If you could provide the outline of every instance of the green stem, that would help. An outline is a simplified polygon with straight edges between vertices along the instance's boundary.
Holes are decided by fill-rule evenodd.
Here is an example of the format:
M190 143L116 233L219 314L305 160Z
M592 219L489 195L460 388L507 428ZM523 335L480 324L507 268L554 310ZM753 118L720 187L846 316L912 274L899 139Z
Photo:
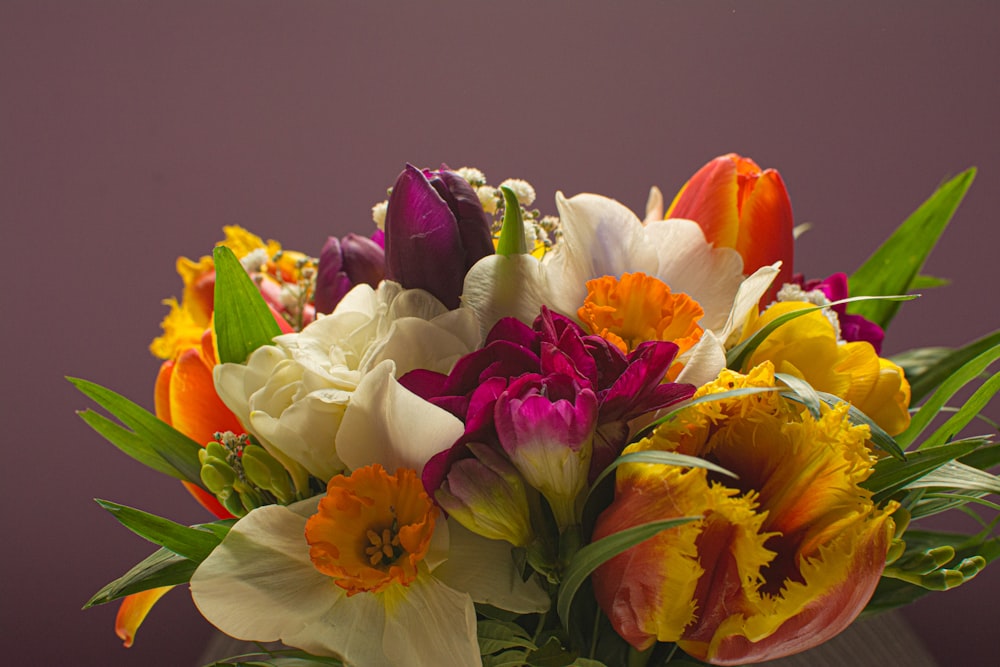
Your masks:
M628 651L627 662L627 667L645 667L649 660L656 645L655 642L651 647L643 651L640 651L630 646Z

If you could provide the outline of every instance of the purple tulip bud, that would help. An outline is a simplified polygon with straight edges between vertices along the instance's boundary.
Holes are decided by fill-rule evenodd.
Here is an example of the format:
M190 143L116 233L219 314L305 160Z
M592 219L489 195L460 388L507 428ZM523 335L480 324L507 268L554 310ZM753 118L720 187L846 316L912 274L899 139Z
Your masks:
M430 292L449 308L458 308L466 271L481 258L494 252L489 220L471 186L458 175L445 169L438 171L422 171L408 164L396 181L389 199L385 228L387 277L402 284L406 288L419 288Z
M315 297L314 301L317 312L330 314L348 291L356 285L364 283L374 287L385 277L385 252L374 240L352 233L339 240L334 237L329 237L321 252L317 274Z

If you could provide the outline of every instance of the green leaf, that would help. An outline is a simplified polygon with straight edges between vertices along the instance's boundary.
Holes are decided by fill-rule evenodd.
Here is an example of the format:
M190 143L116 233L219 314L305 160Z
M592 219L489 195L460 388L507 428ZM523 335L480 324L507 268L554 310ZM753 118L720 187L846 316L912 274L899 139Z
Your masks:
M110 602L135 593L164 586L172 586L188 583L198 564L162 547L136 565L123 575L105 586L86 603L84 609Z
M750 337L732 348L727 353L727 367L734 370L741 371L755 350L778 328L788 322L814 311L838 305L867 301L906 301L915 299L917 295L881 295L877 296L856 296L831 302L823 306L812 306L791 311L775 318Z
M511 650L495 655L488 655L483 657L483 667L525 667L526 663L528 652L524 650Z
M621 465L629 463L640 463L688 467L701 467L737 479L737 475L716 464L701 458L672 452L653 450L645 450L620 455L599 474L590 488L590 493L594 492L605 478Z
M893 357L893 361L903 366L911 387L911 402L916 404L965 364L985 352L1000 345L1000 329L959 349L941 348L928 348L912 351Z
M847 289L850 294L865 295L903 294L909 292L928 256L964 197L976 175L976 169L968 169L943 185L908 218L847 280ZM872 303L855 304L847 309L852 313L866 317L883 328L887 328L899 307L898 303Z
M873 492L873 501L880 503L897 492L906 488L912 483L948 462L968 454L989 441L979 438L975 438L955 442L940 446L908 453L905 461L893 458L885 458L878 461L872 474L861 486Z
M514 192L505 185L500 188L504 197L504 216L497 246L497 254L505 256L517 254L525 254L529 252L526 242L524 224L520 205Z
M849 277L848 290L851 295L879 295L904 294L910 291L931 250L944 230L974 179L976 172L974 168L965 171L943 185L923 204ZM899 304L892 302L853 303L848 309L851 313L861 315L886 329L898 309Z
M910 290L923 290L936 288L950 285L951 280L922 274L915 277L910 286Z
M969 424L1000 390L1000 371L992 376L972 394L968 400L921 444L921 448L936 446L950 440Z
M820 418L820 406L821 400L819 395L813 387L806 381L793 375L782 373L775 373L775 378L785 384L795 394L799 401L805 405L814 418ZM787 392L782 394L788 396Z
M211 530L185 526L157 516L129 507L98 499L97 503L109 512L125 526L142 537L198 564L206 558L221 541L220 537Z
M529 649L533 650L537 648L525 629L515 623L491 620L480 620L477 624L477 634L481 655L487 655L511 649Z
M929 425L951 398L957 392L964 386L975 379L995 361L1000 357L1000 344L992 346L966 362L949 374L933 393L913 416L909 427L902 433L896 436L896 440L904 449L914 442ZM925 443L920 447L930 446Z
M201 465L198 456L201 445L162 421L138 405L122 396L97 384L77 378L67 378L77 389L97 403L124 424L125 428L90 410L86 410L79 413L86 423L126 454L154 469L204 488L200 478Z
M559 590L557 602L557 609L564 628L569 628L569 615L572 602L579 588L595 569L608 560L665 530L701 519L701 516L690 516L649 522L623 530L586 545L576 552L569 563Z
M1000 495L1000 478L987 472L968 466L956 461L950 461L920 478L906 485L906 489L927 488L953 489L963 491L980 492L986 492Z
M281 334L281 330L267 304L233 252L225 246L217 246L213 252L216 274L214 298L214 325L220 363L244 363L252 352L262 346L270 344L274 337Z

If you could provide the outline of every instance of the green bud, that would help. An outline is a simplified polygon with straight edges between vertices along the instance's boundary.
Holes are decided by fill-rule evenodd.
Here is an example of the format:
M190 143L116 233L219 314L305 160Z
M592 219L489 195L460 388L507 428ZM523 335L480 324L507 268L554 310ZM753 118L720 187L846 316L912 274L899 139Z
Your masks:
M895 539L891 541L886 558L886 564L890 565L894 563L902 556L905 551L906 545L904 541L900 539Z
M206 461L203 464L200 473L201 479L210 492L218 496L228 489L232 488L233 483L236 479L236 475L232 469L223 461L217 459L206 457Z
M257 487L271 492L281 504L288 504L294 501L296 497L295 490L287 469L276 459L260 446L254 445L248 445L244 450L242 461L244 471L248 480Z
M201 452L199 452L199 459L202 453L207 457L225 462L228 456L228 452L224 446L218 442L213 441L207 444Z
M897 569L917 575L927 575L937 570L955 558L955 552L953 547L945 545L920 552L907 553L895 563Z
M244 517L247 511L241 501L239 494L231 490L218 494L217 497L224 507L232 514L237 517Z

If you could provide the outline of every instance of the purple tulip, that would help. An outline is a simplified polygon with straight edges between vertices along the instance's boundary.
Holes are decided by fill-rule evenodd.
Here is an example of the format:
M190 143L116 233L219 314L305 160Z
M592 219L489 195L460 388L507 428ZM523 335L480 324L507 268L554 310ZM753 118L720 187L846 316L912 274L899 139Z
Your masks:
M317 312L330 314L348 291L356 285L364 283L374 287L385 277L385 252L375 240L351 233L339 240L330 236L322 249L318 267L314 302Z
M466 272L480 259L494 252L489 220L480 203L477 194L465 180L445 167L438 171L422 170L408 164L396 181L389 199L385 228L387 278L398 282L406 288L419 288L430 292L449 308L458 308Z

